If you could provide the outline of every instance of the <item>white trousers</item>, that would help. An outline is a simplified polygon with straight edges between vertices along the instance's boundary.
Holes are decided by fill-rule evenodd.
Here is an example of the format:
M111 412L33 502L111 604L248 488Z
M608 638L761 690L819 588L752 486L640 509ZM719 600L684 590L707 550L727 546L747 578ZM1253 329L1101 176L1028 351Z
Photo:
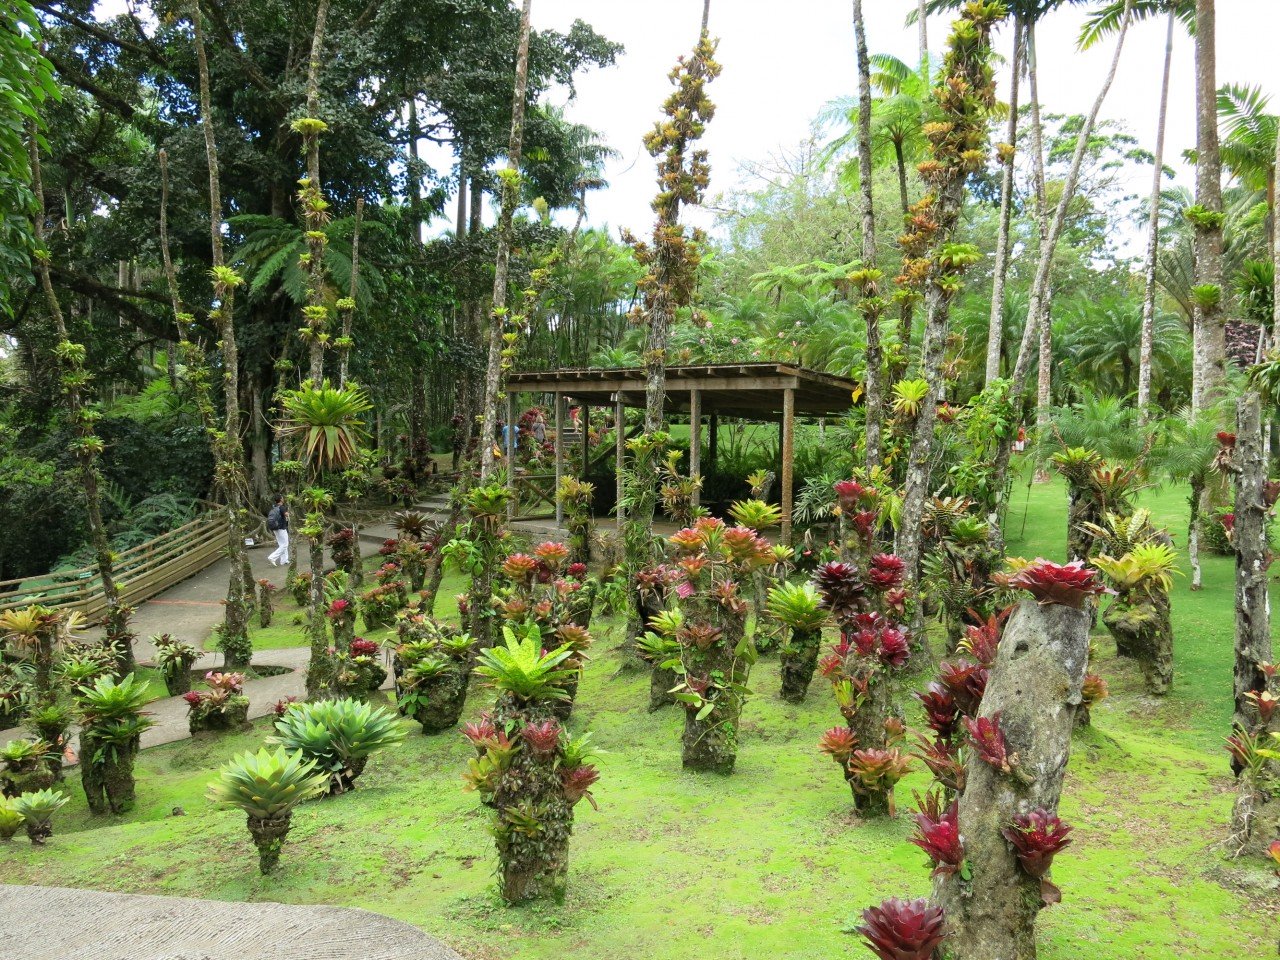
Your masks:
M277 544L277 549L270 554L268 558L269 562L284 565L289 562L289 537L287 529L281 529L273 531Z

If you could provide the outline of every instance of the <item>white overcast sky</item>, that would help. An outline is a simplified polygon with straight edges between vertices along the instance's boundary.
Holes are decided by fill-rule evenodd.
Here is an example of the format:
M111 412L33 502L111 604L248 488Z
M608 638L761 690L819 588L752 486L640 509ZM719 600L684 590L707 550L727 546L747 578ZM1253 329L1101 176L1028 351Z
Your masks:
M710 32L721 40L718 56L724 71L708 90L718 110L704 140L712 160L712 194L744 183L741 162L764 161L781 148L792 148L807 137L811 121L825 102L857 90L850 0L712 0ZM642 150L641 137L652 124L669 89L667 73L677 56L693 47L703 0L532 0L533 25L565 29L578 17L627 48L616 66L588 74L581 80L577 99L568 105L569 118L596 128L621 155L606 171L611 186L589 198L590 221L644 232L650 224L649 200L654 192L654 161ZM1218 83L1258 84L1273 94L1272 112L1280 108L1280 72L1276 50L1280 40L1280 0L1218 0ZM1049 15L1037 33L1042 97L1047 111L1085 114L1093 103L1115 47L1108 41L1083 54L1074 47L1084 14L1069 10ZM1166 24L1162 21L1134 25L1126 42L1119 72L1101 116L1123 121L1147 149L1153 147ZM1175 43L1166 159L1177 167L1182 151L1195 145L1192 41L1179 29ZM870 52L892 53L914 64L918 48L916 28L904 25L915 0L864 0ZM929 20L929 48L939 56L952 18L938 15ZM1011 54L1009 29L1003 29L996 43L1006 58ZM1000 98L1008 97L1007 70L998 77ZM1193 184L1184 167L1175 183ZM1140 175L1144 193L1150 177L1148 166Z

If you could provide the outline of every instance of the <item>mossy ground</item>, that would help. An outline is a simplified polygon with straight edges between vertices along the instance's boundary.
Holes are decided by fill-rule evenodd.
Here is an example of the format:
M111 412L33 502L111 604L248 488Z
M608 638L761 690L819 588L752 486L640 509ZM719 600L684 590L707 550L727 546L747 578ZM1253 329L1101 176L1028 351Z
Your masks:
M5 881L246 900L339 904L368 908L417 924L473 958L822 958L869 955L846 933L863 907L890 895L924 895L930 887L923 854L908 842L910 819L861 824L835 766L814 748L821 731L840 720L828 691L817 680L805 705L790 706L779 701L777 660L763 660L752 678L756 695L746 708L737 773L728 778L684 774L680 768L679 717L672 709L646 714L647 674L616 672L613 634L602 638L580 693L572 728L593 730L602 749L598 812L579 804L566 902L521 909L503 908L495 897L493 844L475 796L462 792L459 776L473 751L457 733L425 738L414 729L404 744L373 760L355 792L300 809L276 875L262 879L242 815L214 810L203 797L212 772L227 756L259 744L268 727L214 741L184 742L144 752L139 762L139 807L125 818L90 818L73 777L74 801L60 813L48 848L11 845L3 853ZM1115 658L1109 637L1098 635L1099 667L1113 695L1094 709L1093 728L1076 737L1061 813L1075 827L1074 842L1053 868L1065 902L1042 913L1038 937L1043 960L1200 958L1218 960L1269 955L1275 950L1276 882L1264 865L1231 863L1220 853L1234 792L1221 742L1229 724L1232 646L1232 568L1227 558L1205 558L1205 591L1175 587L1176 676L1173 694L1160 703L1142 696L1139 672ZM1025 534L1021 534L1025 489L1017 489L1009 519L1010 552L1061 559L1065 542L1065 496L1059 483L1031 487ZM1174 489L1147 494L1144 502L1185 542L1185 494ZM927 780L917 772L901 785L901 807ZM486 706L486 691L474 686L464 717ZM446 582L440 597L451 599L458 584ZM273 631L291 626L286 613Z

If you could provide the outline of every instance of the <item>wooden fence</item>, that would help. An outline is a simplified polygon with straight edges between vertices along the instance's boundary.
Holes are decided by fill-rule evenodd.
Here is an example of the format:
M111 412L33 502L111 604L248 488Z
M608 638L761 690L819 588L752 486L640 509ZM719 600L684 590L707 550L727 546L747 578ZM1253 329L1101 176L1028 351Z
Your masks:
M227 554L228 518L223 510L205 514L176 529L117 554L114 563L115 578L121 598L125 603L136 604L199 572ZM107 609L97 565L15 580L0 581L0 609L19 607L35 603L48 607L79 611L90 619L100 615Z

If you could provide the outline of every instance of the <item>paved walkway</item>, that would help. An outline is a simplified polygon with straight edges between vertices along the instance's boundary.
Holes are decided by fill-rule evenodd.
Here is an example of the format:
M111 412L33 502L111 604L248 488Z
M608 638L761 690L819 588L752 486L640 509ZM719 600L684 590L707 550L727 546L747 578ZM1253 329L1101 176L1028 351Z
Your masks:
M202 649L213 627L223 621L223 606L230 570L230 560L221 560L138 607L131 621L136 636L135 655L139 663L150 663L156 652L150 636L166 633ZM281 698L305 696L305 673L309 657L308 647L263 650L254 655L254 664L287 667L288 673L247 681L244 690L250 701L249 719L267 716ZM180 696L153 701L147 708L156 724L142 734L143 748L174 742L189 737L187 704ZM270 551L266 546L249 550L254 579L267 578L284 590L288 568L272 567L267 561ZM367 554L393 533L385 523L362 527L362 551ZM196 668L210 670L222 667L222 653L208 650L196 664ZM29 735L20 728L0 731L0 744ZM308 568L302 559L300 569ZM383 687L390 688L390 678Z
M363 910L321 906L297 906L268 903L233 903L172 897L145 896L45 887L0 886L0 917L4 918L0 956L8 960L461 960L460 955L411 925Z

